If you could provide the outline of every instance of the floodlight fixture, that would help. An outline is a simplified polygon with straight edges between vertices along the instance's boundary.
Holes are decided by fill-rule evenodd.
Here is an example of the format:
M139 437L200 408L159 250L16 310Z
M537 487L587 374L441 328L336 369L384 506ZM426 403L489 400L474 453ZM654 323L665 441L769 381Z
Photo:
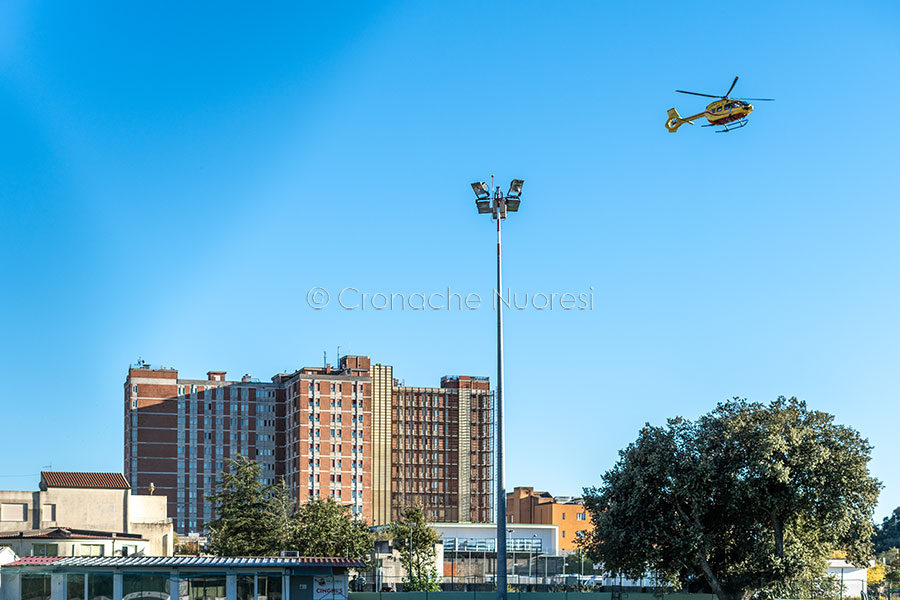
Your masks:
M509 190L507 196L513 198L518 198L521 196L524 180L520 179L512 179Z
M519 207L520 201L519 197L508 197L506 201L506 206L508 211L513 212L517 212Z
M490 196L490 192L486 182L473 182L471 186L476 195L477 199L487 198Z
M486 199L482 200L476 200L477 209L479 214L487 214L491 213L490 201Z

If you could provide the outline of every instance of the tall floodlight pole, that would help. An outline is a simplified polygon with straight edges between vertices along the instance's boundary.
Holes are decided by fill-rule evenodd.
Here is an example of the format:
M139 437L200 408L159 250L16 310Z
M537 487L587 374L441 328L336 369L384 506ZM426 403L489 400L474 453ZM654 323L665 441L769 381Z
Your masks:
M497 463L496 480L496 531L497 561L496 576L498 600L507 600L507 571L506 567L507 555L506 520L505 463L504 449L505 445L504 411L503 344L501 242L501 221L507 217L507 212L518 212L524 180L513 179L506 195L498 188L494 186L494 178L492 174L490 189L486 182L477 182L470 184L476 195L476 205L479 214L491 214L497 225L497 284L494 300L497 311L497 345L496 432L496 459Z

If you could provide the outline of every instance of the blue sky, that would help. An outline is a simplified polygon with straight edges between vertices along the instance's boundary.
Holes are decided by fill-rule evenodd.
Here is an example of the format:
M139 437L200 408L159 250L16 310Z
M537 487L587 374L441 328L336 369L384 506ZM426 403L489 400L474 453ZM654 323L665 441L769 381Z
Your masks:
M875 446L872 472L885 483L877 520L900 504L897 431L900 348L897 160L900 129L891 108L900 91L895 64L900 55L900 9L894 1L688 5L665 3L294 3L250 8L244 4L3 3L0 7L0 365L4 452L0 453L0 488L34 489L39 470L120 470L122 466L122 386L128 365L140 357L198 378L213 368L267 379L277 371L321 364L323 351L368 354L412 385L436 385L443 374L494 375L493 311L314 311L305 302L310 287L401 293L452 291L489 296L494 276L492 222L475 213L469 182L490 177L526 179L521 211L504 227L505 282L518 293L594 292L593 311L518 311L507 315L508 482L571 495L596 482L642 425L678 414L694 418L734 395L762 401L793 394L862 432ZM736 74L741 78L733 94L777 98L757 105L749 126L728 136L688 125L672 136L662 126L670 106L687 115L702 110L705 99L673 93L676 88L723 94Z

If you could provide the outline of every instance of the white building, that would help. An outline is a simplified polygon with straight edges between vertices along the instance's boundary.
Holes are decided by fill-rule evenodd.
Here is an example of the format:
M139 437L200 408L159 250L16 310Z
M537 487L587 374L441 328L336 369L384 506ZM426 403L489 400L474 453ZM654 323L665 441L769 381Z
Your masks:
M133 494L130 484L121 473L42 472L38 491L0 491L0 534L8 539L0 544L11 545L8 534L20 534L24 537L40 536L57 529L90 531L113 538L132 538L136 540L146 540L146 544L138 543L149 556L170 556L173 552L174 536L173 521L168 518L166 496L142 495ZM45 544L46 551L53 552L53 541L38 542ZM115 546L118 555L125 555L120 544ZM63 547L57 547L57 555L62 555ZM111 541L108 545L112 551L114 545Z
M0 544L7 545L17 556L149 556L150 542L139 534L107 532L56 527L47 529L0 533Z
M863 593L867 588L867 567L857 567L843 559L829 559L828 562L827 574L831 576L838 582L843 584L844 590L844 596L855 597L863 597ZM874 566L874 560L869 564Z
M489 523L430 523L431 527L438 531L443 542L444 561L443 566L443 583L488 583L493 581L497 570L496 551L496 525ZM540 583L549 583L553 576L562 571L564 559L559 551L557 525L540 524L509 523L506 528L507 540L507 565L508 581L513 584Z
M431 527L438 531L444 543L444 552L496 552L496 524L488 523L430 523ZM533 553L557 556L559 552L557 541L558 529L557 525L515 523L508 523L507 528L507 552L526 553Z

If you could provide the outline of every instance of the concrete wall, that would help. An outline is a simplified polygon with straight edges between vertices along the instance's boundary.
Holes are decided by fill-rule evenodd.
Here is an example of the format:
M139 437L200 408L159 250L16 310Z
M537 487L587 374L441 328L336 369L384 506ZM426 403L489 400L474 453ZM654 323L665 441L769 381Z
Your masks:
M163 495L143 495L127 494L127 504L128 520L132 523L153 523L167 520L167 497Z
M56 518L54 522L43 521L40 528L57 526L113 532L127 532L127 516L124 508L129 491L121 489L73 488L51 488L41 494L41 504L55 504Z
M148 554L155 556L169 556L173 554L174 544L174 525L167 515L167 500L165 496L134 495L125 489L79 488L51 488L44 492L10 491L0 491L0 505L7 505L6 513L20 512L12 509L12 505L25 505L24 517L17 520L0 520L0 532L19 531L60 527L122 533L138 533L149 540Z
M150 542L149 543L146 554L150 556L172 556L174 553L174 529L172 521L164 521L155 523L131 523L130 530L128 533L134 533L139 534Z
M402 582L407 575L407 573L400 560L400 554L397 550L393 550L391 554L377 554L376 558L381 560L381 566L377 581L373 582L376 586L387 585L396 590L397 584ZM443 546L440 542L435 545L435 559L433 565L439 578L443 576L443 569L444 557Z
M19 530L36 528L34 525L35 521L34 508L35 504L40 505L39 496L39 492L15 491L0 491L0 532L19 531ZM25 509L21 512L13 508L16 505L24 505ZM10 513L16 512L18 516L14 519L10 520Z

